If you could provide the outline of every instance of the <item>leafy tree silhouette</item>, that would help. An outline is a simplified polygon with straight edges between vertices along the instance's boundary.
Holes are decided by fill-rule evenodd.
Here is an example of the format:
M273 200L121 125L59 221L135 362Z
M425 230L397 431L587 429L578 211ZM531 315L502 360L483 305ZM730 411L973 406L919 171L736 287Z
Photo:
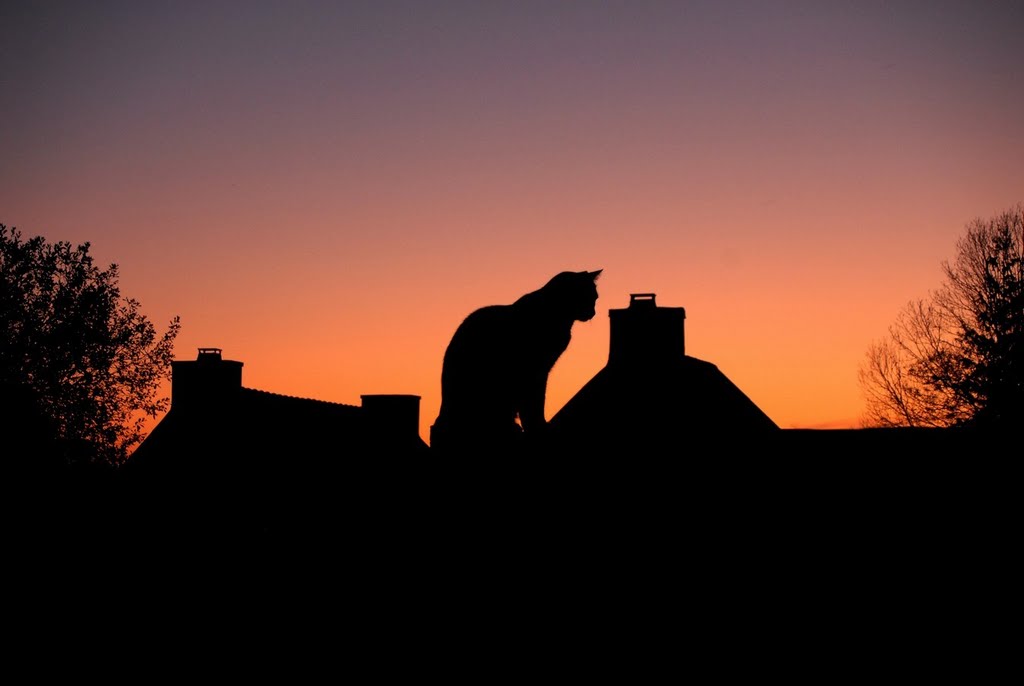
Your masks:
M1020 204L987 220L974 219L958 241L956 260L943 263L944 283L927 298L908 303L889 329L888 337L871 344L858 374L867 405L864 423L869 426L964 426L1008 428L1024 421L1024 205Z
M160 396L160 382L169 375L174 340L181 326L176 315L162 336L140 311L138 301L120 295L118 266L96 267L87 242L73 248L69 242L48 242L42 235L23 240L20 230L0 224L0 380L5 441L26 467L41 468L49 457L48 466L119 465L143 439L146 420L167 409L168 399Z

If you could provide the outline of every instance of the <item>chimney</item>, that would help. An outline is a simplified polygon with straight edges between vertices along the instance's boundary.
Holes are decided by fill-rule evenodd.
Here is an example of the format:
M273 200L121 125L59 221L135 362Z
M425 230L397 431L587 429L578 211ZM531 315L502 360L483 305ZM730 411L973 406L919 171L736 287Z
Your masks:
M654 293L636 293L630 295L629 308L609 310L610 324L610 336L609 365L632 364L656 365L685 355L684 327L685 309L681 307L657 307Z
M222 359L222 352L220 348L203 347L198 349L197 359L193 361L172 361L172 388L171 393L172 409L186 409L197 406L203 406L221 402L242 388L242 362Z
M402 443L419 440L419 423L420 395L382 394L373 395L361 395L362 405L368 426L373 435L380 436L389 442Z
M614 451L680 457L713 453L722 443L779 430L777 425L714 364L685 354L684 328L685 310L681 307L657 307L654 293L633 293L628 308L610 310L610 346L608 363L548 421L555 448L587 453Z

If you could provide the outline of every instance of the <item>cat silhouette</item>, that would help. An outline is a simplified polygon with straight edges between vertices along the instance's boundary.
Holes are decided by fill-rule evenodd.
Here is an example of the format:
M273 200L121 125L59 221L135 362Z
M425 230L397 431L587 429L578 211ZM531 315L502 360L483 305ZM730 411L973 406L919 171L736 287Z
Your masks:
M570 343L572 326L577 321L588 321L595 316L597 295L596 281L603 270L559 273L539 289L526 294L511 304L485 306L470 313L457 328L444 354L441 378L442 399L438 416L431 429L431 448L436 452L463 456L513 453L541 444L546 427L545 402L549 372Z

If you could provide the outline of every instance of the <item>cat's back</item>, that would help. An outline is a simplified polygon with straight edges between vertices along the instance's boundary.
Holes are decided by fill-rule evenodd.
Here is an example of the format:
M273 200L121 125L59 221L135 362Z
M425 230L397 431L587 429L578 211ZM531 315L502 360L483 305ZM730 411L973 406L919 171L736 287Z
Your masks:
M480 308L469 314L457 328L446 349L443 368L443 380L450 381L457 376L486 372L488 377L499 360L503 360L506 365L510 363L519 344L518 340L521 334L521 326L516 323L517 316L511 305L492 305Z
M458 326L449 345L449 350L470 343L478 345L482 340L503 339L507 337L514 326L515 311L511 305L490 305L478 309L470 313Z

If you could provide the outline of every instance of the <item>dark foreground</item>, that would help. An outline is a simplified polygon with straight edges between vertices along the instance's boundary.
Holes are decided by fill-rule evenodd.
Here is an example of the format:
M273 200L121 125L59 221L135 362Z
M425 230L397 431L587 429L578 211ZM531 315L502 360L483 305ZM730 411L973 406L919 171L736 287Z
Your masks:
M822 672L869 673L893 663L959 664L975 674L979 651L1001 650L993 620L1003 613L1016 582L1017 458L999 441L944 433L927 435L808 432L742 445L688 443L684 446L607 446L604 452L447 461L431 456L329 462L331 469L279 470L270 478L253 471L188 473L172 479L91 473L21 480L9 502L6 563L23 577L9 586L15 599L73 608L90 598L89 621L108 616L111 604L133 608L135 621L118 627L121 633L177 616L177 639L203 636L214 644L256 634L268 651L290 638L332 657L340 645L382 665L424 654L394 651L397 646L442 644L449 659L464 665L468 654L490 656L492 668L553 650L567 660L588 645L587 666L614 665L623 676L642 674L649 664L686 669Z
M1016 459L1003 437L932 433L784 432L772 440L679 446L606 446L606 452L449 460L430 456L378 456L371 460L335 460L288 470L288 459L277 459L277 471L242 470L132 475L130 471L55 473L23 480L15 495L26 500L9 519L14 534L68 542L94 540L141 546L163 541L178 545L321 546L362 560L494 552L514 556L590 554L617 561L665 556L731 560L742 566L768 564L785 556L823 563L832 554L901 557L916 549L961 556L978 554L1006 533L1017 482L1009 473Z

